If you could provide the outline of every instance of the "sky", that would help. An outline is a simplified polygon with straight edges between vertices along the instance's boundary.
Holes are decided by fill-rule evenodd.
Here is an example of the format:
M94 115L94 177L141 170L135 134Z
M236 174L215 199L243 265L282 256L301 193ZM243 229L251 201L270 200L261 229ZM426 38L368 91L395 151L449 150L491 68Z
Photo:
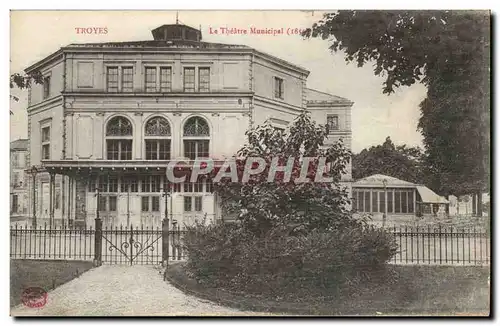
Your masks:
M422 146L422 135L416 130L420 113L418 105L425 97L426 88L419 84L409 87L403 87L390 95L381 94L384 78L375 76L371 64L359 68L354 64L347 64L342 53L332 53L328 48L328 40L312 39L305 40L298 35L217 35L209 32L223 27L249 30L251 27L266 28L302 29L321 19L323 12L315 11L178 11L179 22L201 29L203 34L203 41L246 45L299 65L310 71L307 83L308 87L347 98L355 103L352 108L352 150L356 153L371 146L381 144L388 135L396 145ZM61 47L73 43L148 40L152 39L151 30L163 24L175 23L176 11L11 11L11 43L10 64L11 73L18 72L56 51ZM20 98L19 102L11 101L11 121L10 140L27 137L27 91L14 90L12 94ZM107 27L107 34L80 34L76 28Z

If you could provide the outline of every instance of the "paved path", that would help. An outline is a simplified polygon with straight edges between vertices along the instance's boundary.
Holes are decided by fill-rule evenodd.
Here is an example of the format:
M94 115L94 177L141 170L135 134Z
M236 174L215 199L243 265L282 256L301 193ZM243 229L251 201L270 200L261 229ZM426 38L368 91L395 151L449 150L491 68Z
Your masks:
M21 304L11 309L11 316L31 316L35 315L52 316L160 316L185 315L193 316L210 315L264 315L264 313L244 312L222 306L185 294L168 283L163 281L162 275L153 266L132 266L115 265L111 266L104 266L88 271L81 276L49 292L47 304L42 308L29 308Z

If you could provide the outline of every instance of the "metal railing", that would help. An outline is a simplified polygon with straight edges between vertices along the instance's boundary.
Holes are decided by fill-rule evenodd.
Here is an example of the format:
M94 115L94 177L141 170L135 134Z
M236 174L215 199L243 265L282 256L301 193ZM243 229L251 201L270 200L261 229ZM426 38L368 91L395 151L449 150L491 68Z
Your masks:
M491 263L491 252L490 248L491 244L489 232L481 229L471 228L441 227L443 226L413 226L397 227L395 226L386 230L393 234L398 245L398 251L391 261L391 263L398 264L427 264L450 265L486 265Z
M163 222L161 227L145 226L126 226L115 227L102 226L102 220L96 220L95 227L77 228L71 228L60 225L51 227L47 224L36 228L16 225L11 226L10 239L11 246L10 251L10 259L71 260L92 260L99 264L159 264L171 260L182 260L186 258L186 253L183 249L182 243L185 232L184 227L178 223L172 223L168 219ZM424 227L409 226L401 227L393 227L385 229L392 234L398 246L397 254L389 262L395 264L426 264L449 265L488 265L491 261L491 238L489 232L475 228L435 227L428 226Z

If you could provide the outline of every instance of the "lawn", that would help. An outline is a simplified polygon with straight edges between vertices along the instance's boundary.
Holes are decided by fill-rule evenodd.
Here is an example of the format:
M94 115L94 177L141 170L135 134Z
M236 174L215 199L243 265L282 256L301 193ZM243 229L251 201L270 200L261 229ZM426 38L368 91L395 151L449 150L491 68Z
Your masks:
M29 287L40 287L48 291L69 281L80 275L93 267L92 262L79 261L45 260L11 260L10 267L10 306L12 307L21 303L21 295L24 290Z
M490 309L490 288L488 282L490 271L489 267L464 266L401 266L397 265L389 266L393 272L394 278L393 282L379 280L371 284L367 284L355 291L348 297L321 297L312 288L307 295L295 300L290 300L293 294L279 298L271 298L264 295L251 295L231 292L220 288L208 288L187 277L182 263L169 267L167 274L167 278L173 285L186 292L206 299L216 301L221 304L245 310L285 313L296 315L446 315L475 315L488 316Z

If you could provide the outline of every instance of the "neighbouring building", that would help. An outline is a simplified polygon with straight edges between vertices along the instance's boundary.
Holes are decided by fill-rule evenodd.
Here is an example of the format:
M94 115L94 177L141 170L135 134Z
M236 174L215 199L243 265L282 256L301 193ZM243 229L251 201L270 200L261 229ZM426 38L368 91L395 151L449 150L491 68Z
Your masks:
M10 216L24 216L28 215L28 201L27 188L24 171L27 165L28 143L28 139L18 139L10 143Z
M448 215L448 208L449 202L443 197L438 195L424 185L417 184L380 174L376 174L352 182L353 208L357 213L364 213L371 214L374 220L382 220L383 214L387 212L387 222L405 220L410 221L414 220L418 217L425 217L430 216L443 217Z
M480 214L477 208L477 195L471 194L467 195L457 196L451 195L448 197L450 204L450 216L476 216ZM487 193L482 193L482 201L483 207L480 208L483 210L483 216L490 216L490 195Z
M331 142L342 138L347 148L351 149L351 100L306 88L309 71L292 63L246 46L203 42L201 31L184 25L161 25L152 31L153 39L144 41L74 44L65 46L26 69L26 73L37 71L43 73L44 85L33 85L29 95L29 139L30 203L38 220L71 225L92 225L98 209L104 225L159 225L166 214L180 223L188 223L201 216L213 221L221 218L217 197L209 180L168 186L166 180L166 166L170 160L193 160L198 157L226 158L232 156L243 145L247 128L269 121L277 128L285 128L303 109L308 109L317 122L328 126ZM351 166L342 179L348 187L351 180Z

